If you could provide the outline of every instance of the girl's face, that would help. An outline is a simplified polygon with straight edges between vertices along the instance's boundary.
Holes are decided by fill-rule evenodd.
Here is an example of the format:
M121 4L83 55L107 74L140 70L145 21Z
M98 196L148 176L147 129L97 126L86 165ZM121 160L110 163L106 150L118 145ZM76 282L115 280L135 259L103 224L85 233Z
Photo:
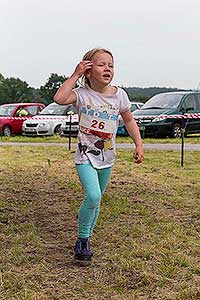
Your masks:
M87 76L90 82L90 84L99 84L102 86L106 86L112 81L114 74L114 70L113 59L111 55L107 53L98 51L91 59L92 65L92 67L88 72Z

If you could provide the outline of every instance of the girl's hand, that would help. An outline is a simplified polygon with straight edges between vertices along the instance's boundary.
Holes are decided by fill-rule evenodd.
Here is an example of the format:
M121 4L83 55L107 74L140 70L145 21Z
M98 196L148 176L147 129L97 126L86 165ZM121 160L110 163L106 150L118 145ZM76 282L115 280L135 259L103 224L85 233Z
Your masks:
M138 146L138 148L136 145L136 148L134 152L134 156L135 162L137 164L143 163L142 162L144 158L143 148Z
M74 73L76 75L79 77L80 77L88 70L92 68L92 62L88 60L83 60L85 61L81 61L76 67Z

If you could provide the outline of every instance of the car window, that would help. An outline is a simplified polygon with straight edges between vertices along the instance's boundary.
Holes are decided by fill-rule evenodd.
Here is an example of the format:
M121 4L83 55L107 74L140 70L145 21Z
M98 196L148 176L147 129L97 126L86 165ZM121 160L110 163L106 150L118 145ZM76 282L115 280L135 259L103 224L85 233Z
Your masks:
M11 116L13 112L16 108L16 105L10 106L12 105L5 106L7 105L3 105L1 106L0 107L0 116L4 116L5 117Z
M66 115L66 111L69 106L70 105L62 105L54 104L50 104L41 111L40 115L57 115L59 116Z
M77 109L72 105L70 105L67 109L66 113L73 112L73 114L77 114Z
M137 105L132 103L131 106L131 112L136 111L134 110L138 109L138 106Z
M197 110L200 110L200 94L196 94L197 104Z
M183 108L186 110L190 109L191 110L196 110L197 108L197 103L196 103L194 94L190 94L192 95L188 95L185 99L183 103Z
M18 107L17 111L15 113L15 117L21 117L24 116L22 117L27 116L29 115L28 109L27 111L27 107L21 106L19 107Z
M26 106L25 108L28 113L28 115L33 116L37 114L37 112L38 106L36 105L34 106Z
M143 109L147 109L166 108L177 108L183 96L182 94L170 94L162 93L154 96L147 101L142 108L143 111Z

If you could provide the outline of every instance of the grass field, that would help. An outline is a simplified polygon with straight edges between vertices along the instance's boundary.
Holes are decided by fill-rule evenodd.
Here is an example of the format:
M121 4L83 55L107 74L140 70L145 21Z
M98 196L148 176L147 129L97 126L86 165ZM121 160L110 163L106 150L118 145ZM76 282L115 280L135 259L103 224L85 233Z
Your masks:
M0 141L3 142L46 142L50 143L54 142L59 143L68 143L69 138L67 137L62 137L54 135L55 136L40 137L36 137L16 136L6 137L2 136L0 137ZM154 143L152 144L159 143L165 143L180 144L182 139L178 138L144 138L143 141L145 143ZM185 138L185 143L198 144L200 143L200 135L198 134L194 134L186 137ZM117 136L117 142L120 143L128 143L132 142L132 138L128 137ZM72 137L70 142L75 143L76 141L76 137Z
M200 193L199 152L186 152L185 157L185 166L180 168L180 152L164 151L146 151L144 163L137 167L132 161L132 153L128 150L119 150L109 186L102 200L101 213L91 242L94 256L91 266L85 268L76 266L73 261L73 247L76 237L77 213L82 197L82 190L74 168L73 158L74 154L61 147L13 147L5 146L0 148L0 203L1 247L0 251L1 263L0 284L1 288L0 299L7 300L136 300L200 300L200 212L199 197Z

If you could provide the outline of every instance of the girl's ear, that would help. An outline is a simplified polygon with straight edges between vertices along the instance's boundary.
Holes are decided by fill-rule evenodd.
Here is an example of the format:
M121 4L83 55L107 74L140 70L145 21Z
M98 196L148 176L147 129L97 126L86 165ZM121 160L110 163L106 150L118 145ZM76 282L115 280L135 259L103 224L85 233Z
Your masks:
M90 70L88 70L83 74L89 79L91 75Z

